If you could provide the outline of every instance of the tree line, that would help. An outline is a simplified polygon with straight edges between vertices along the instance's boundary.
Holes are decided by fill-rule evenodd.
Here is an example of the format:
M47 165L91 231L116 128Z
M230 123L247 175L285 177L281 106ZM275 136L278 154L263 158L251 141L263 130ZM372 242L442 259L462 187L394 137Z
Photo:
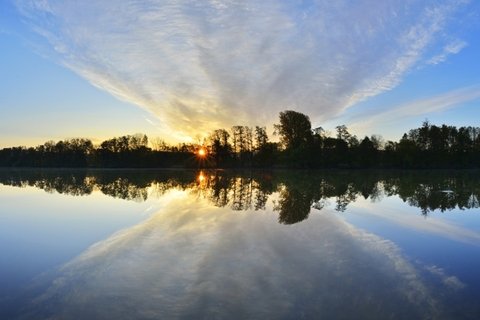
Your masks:
M151 141L143 134L127 135L106 140L95 146L91 140L82 138L62 140L57 142L49 141L37 147L13 147L0 150L0 167L58 167L129 168L199 167L208 168L263 167L321 168L395 168L410 169L433 168L480 168L480 128L474 127L437 126L425 121L421 127L407 131L398 142L390 141L384 142L381 136L374 135L360 139L351 133L345 125L336 126L335 136L328 135L321 127L312 129L309 117L296 111L288 110L279 113L279 123L274 125L275 133L279 138L279 142L271 142L264 127L234 126L230 129L216 129L205 139L196 143L184 143L174 146L166 143L158 138Z

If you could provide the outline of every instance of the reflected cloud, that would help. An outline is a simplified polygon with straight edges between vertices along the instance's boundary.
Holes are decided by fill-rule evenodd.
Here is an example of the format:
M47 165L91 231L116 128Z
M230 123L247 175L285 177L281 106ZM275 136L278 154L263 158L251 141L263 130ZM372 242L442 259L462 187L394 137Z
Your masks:
M470 1L411 1L385 0L380 3L363 0L354 5L349 1L254 1L191 1L157 0L112 2L94 1L17 0L17 7L31 28L49 41L53 57L94 85L121 99L135 104L157 115L165 135L179 139L237 123L272 124L272 116L282 110L293 108L310 115L316 121L325 121L358 102L396 87L408 72L423 64L426 55L433 56L439 45L446 48L435 61L447 59L445 53L455 54L460 48L444 46L447 30L455 20L457 11Z
M162 210L145 222L116 234L92 247L75 259L62 267L59 274L46 291L34 300L25 313L25 317L35 317L40 314L48 318L75 318L81 311L82 317L123 319L134 318L218 318L240 319L249 318L314 318L320 314L327 318L434 318L439 314L438 303L413 266L402 255L400 251L393 243L355 228L328 211L310 217L309 223L286 226L275 223L275 217L270 210L254 214L232 215L226 208L217 208L187 192L174 190L161 199Z
M480 235L479 233L457 225L454 222L445 220L440 217L434 217L425 222L425 218L419 215L409 214L397 207L396 208L384 206L381 211L379 211L374 209L374 204L366 204L366 203L360 206L366 209L362 214L373 216L379 219L388 220L393 222L398 226L402 226L412 230L435 235L451 240L476 246L480 246Z
M434 266L430 266L426 267L427 270L441 279L444 284L453 290L459 290L465 288L465 284L460 281L456 276L451 276L447 275L445 271L441 268L433 265Z

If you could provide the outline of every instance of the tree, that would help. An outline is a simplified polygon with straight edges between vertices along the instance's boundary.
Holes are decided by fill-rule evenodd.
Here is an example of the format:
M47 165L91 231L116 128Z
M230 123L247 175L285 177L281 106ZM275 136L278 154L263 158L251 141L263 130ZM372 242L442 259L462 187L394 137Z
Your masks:
M337 139L343 140L343 141L347 142L347 143L349 147L353 147L358 146L359 142L356 136L349 133L348 129L345 125L341 125L336 127L337 133Z
M250 127L246 126L233 126L231 131L232 131L233 148L234 152L235 152L239 154L245 152L249 152L252 150L253 142L252 130Z
M168 151L170 148L170 146L162 139L158 137L154 138L150 141L150 142L153 148L153 150L160 151Z
M359 161L362 167L368 167L376 163L376 151L375 145L371 140L369 137L365 136L365 137L360 143L358 147L358 151Z
M229 142L230 134L224 129L218 129L213 131L210 135L208 139L210 143L210 147L212 155L215 160L215 164L218 166L223 166L231 157L232 147Z
M374 146L376 150L383 150L385 147L385 142L382 136L380 135L375 134L371 136L370 139Z
M265 127L256 126L255 131L255 152L253 157L253 161L256 166L260 166L262 167L267 166L271 166L275 163L275 159L277 154L277 143L272 143L268 141L268 136Z
M255 146L257 150L260 150L261 149L267 144L268 140L268 136L266 132L266 128L264 127L255 126Z
M348 142L351 137L351 135L348 130L348 128L344 125L340 125L336 127L337 133L337 139L340 139L345 141Z
M233 145L233 149L235 153L236 158L239 160L241 165L245 165L247 162L251 162L253 147L253 133L251 128L247 126L233 126L231 130L232 131Z
M306 146L312 141L312 137L311 124L309 117L301 113L290 110L280 112L279 118L281 124L276 124L274 125L276 133L280 134L280 139L282 146L286 149L294 149L298 148L302 146Z
M415 159L419 160L417 156L416 158L417 150L420 148L414 143L416 142L408 137L411 135L404 134L401 139L397 145L396 150L398 156L400 160L400 166L408 168L415 167L416 163L415 164Z

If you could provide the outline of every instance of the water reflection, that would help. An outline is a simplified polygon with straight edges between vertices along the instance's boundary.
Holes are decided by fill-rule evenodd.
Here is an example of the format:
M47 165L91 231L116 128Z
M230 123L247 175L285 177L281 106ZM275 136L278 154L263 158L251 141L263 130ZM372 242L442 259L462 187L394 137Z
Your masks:
M236 211L253 210L264 210L269 197L274 193L278 193L274 208L279 215L279 222L285 224L294 224L307 218L312 207L320 211L328 201L334 201L336 211L342 212L346 210L349 204L360 198L378 201L385 197L397 196L411 206L418 207L424 216L436 210L443 212L457 208L464 209L480 208L480 174L476 172L343 172L293 172L287 171L261 172L201 171L114 171L63 171L45 170L17 171L5 170L0 172L0 183L17 187L33 186L47 191L76 196L88 195L95 191L99 191L106 195L127 200L144 201L149 197L158 197L171 189L188 190L205 198L218 207L228 207Z
M478 231L440 219L425 219L419 214L409 214L405 208L414 207L424 214L439 211L478 208L478 174L470 172L441 173L417 172L284 172L180 171L0 171L0 184L22 187L31 186L50 192L80 196L100 193L117 198L141 202L155 200L155 209L147 219L95 243L73 259L54 270L40 275L17 301L21 307L10 312L20 319L193 319L318 319L476 319L480 313L480 279L473 270L480 268L480 236ZM393 221L402 229L383 230L387 237L357 226L348 219L349 215L337 213L368 211L370 217ZM416 246L425 246L434 257L418 255L409 256L393 237L406 231ZM450 259L453 265L440 264L437 256L446 257L449 251L446 240L451 240L461 259ZM387 197L396 204L392 207L385 205Z
M48 281L49 286L28 305L23 314L25 318L45 318L76 319L80 314L83 318L100 319L164 318L185 319L275 319L324 318L415 319L435 317L442 312L439 298L412 264L402 256L400 251L393 243L357 229L330 214L313 215L308 224L298 224L292 229L278 224L266 214L231 215L228 208L212 208L208 201L184 192L162 199L162 211L143 223L119 233L97 244L72 261L64 265L54 277Z

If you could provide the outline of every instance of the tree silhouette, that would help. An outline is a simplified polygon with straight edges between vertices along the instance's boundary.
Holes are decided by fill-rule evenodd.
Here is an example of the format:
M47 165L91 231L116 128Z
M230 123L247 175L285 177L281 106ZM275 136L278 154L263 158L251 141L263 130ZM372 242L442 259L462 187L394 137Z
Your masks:
M290 110L280 112L279 119L280 123L274 126L276 131L280 135L280 139L282 146L286 149L295 149L300 147L305 146L312 140L312 136L311 125L309 117L301 113Z
M377 135L366 137L360 141L350 133L345 125L336 126L336 137L328 136L320 126L312 131L309 116L291 110L287 110L279 113L279 124L274 125L275 131L280 137L280 143L269 142L265 127L233 126L230 131L223 129L214 130L202 143L200 138L197 143L181 143L177 145L169 145L159 137L152 140L153 151L149 146L149 138L143 134L127 135L108 139L95 146L91 140L82 138L67 139L58 141L48 141L37 147L18 147L4 148L0 150L0 167L132 168L201 167L207 168L246 167L343 168L392 168L415 169L450 168L480 168L480 128L471 126L458 128L446 125L437 126L425 120L419 128L412 129L405 133L398 142L390 141L384 143L382 138ZM202 161L195 155L200 146L208 150L208 156Z

